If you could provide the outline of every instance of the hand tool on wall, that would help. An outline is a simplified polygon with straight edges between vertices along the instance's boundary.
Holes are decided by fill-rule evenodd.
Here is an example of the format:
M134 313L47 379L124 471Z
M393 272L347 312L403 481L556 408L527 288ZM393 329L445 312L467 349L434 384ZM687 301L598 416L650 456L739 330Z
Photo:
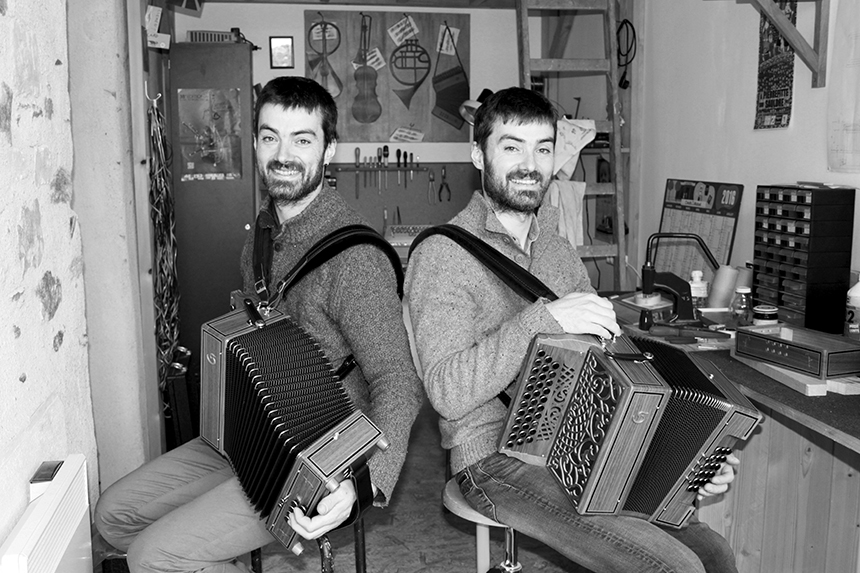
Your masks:
M413 153L409 152L409 161L410 169L409 174L410 180L413 180L413 171L411 168L414 162Z
M401 170L400 172L401 164L401 150L398 148L396 151L396 162L397 170L398 186L402 185L401 184Z
M359 187L360 163L360 148L356 147L354 151L355 166L356 170L355 175L355 198L358 199L359 197Z
M434 171L431 168L428 172L428 204L433 205L435 201L436 196L435 175Z
M380 146L377 150L377 154L375 166L376 170L377 188L380 195L381 193L381 176L380 169L382 162L382 149Z
M389 149L388 145L383 145L383 159L385 174L384 172L385 185L385 189L388 190L388 178L389 156Z
M451 191L449 186L446 180L446 169L444 165L441 169L442 182L440 187L438 196L439 202L446 200L449 202L451 201ZM444 194L448 198L442 199Z
M369 168L369 159L366 155L363 160L363 164L365 168L363 180L363 185L366 189L368 185L368 173L367 169Z

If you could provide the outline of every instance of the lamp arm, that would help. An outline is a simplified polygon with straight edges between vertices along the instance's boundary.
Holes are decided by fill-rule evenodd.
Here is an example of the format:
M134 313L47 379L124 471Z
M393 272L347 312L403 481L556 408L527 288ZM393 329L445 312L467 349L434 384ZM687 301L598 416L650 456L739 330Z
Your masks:
M646 258L645 265L649 267L653 267L651 256L652 245L654 245L655 254L656 256L656 241L661 238L693 239L698 242L709 262L715 271L719 269L720 265L708 247L699 235L691 233L661 232L652 234L648 240L646 250Z

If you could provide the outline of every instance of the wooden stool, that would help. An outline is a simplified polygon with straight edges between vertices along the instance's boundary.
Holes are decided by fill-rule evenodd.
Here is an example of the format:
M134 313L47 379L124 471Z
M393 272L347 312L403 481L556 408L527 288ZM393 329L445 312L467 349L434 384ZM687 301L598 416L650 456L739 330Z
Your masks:
M512 528L486 517L471 507L463 497L455 478L448 480L442 494L443 505L454 514L476 524L476 539L477 573L514 573L522 570L522 566L518 561L517 550L516 531ZM496 567L490 568L489 527L505 528L505 559Z

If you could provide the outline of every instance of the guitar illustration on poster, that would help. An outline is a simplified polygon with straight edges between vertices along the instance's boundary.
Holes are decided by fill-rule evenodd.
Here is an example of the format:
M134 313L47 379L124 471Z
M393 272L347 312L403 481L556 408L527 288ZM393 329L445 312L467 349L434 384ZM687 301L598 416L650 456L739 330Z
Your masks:
M308 54L308 63L312 78L329 91L333 98L337 98L343 90L343 82L332 67L329 58L341 45L341 31L334 23L326 21L321 12L318 12L320 20L312 25L308 32L308 46L315 55Z

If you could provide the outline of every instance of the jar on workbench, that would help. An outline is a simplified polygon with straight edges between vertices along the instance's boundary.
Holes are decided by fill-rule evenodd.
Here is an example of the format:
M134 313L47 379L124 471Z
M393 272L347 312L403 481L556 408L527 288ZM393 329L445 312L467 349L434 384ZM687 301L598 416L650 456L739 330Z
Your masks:
M736 326L748 326L752 324L752 306L751 291L750 287L740 286L735 289L735 293L730 306L733 316L736 322Z

